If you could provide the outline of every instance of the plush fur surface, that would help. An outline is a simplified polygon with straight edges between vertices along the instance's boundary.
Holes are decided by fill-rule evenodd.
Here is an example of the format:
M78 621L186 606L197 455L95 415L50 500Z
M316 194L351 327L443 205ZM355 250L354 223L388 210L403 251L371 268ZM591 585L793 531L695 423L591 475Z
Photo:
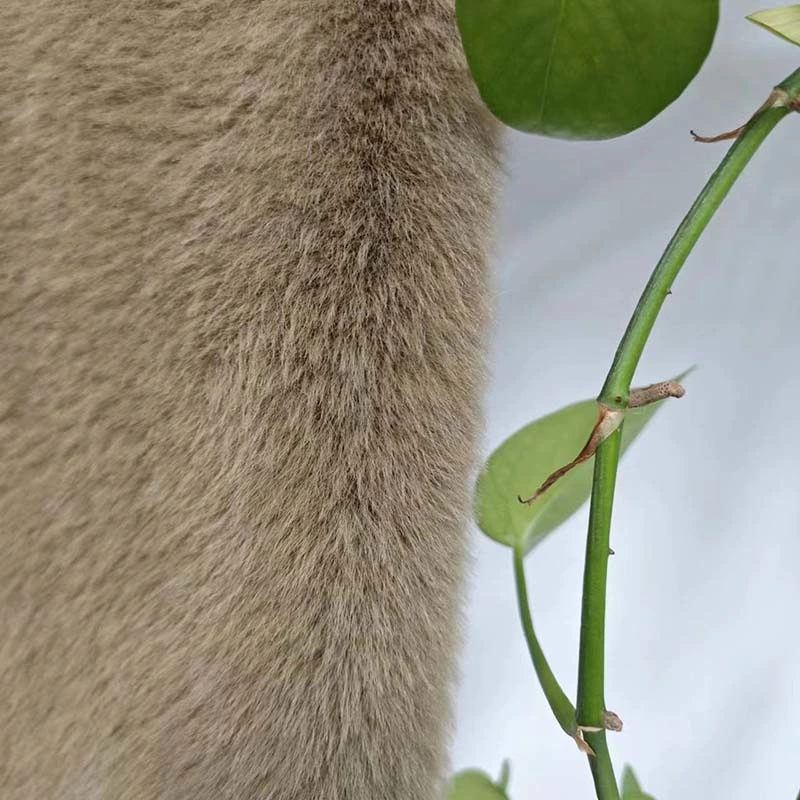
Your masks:
M449 0L3 0L0 11L0 796L5 800L221 800L433 800L443 778L470 490L484 376L483 351L489 308L485 257L492 216L495 132L468 79Z

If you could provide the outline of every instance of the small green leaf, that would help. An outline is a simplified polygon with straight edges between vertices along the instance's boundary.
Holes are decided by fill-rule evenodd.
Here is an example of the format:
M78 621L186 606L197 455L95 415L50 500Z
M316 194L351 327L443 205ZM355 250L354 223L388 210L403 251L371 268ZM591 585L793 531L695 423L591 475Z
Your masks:
M529 424L509 437L491 454L478 478L476 490L475 515L478 525L487 536L508 547L521 545L526 553L579 509L590 496L593 471L593 458L579 465L563 477L531 505L523 505L517 498L529 496L553 471L573 460L585 443L597 418L597 404L595 400L587 400L563 408ZM627 411L623 425L622 452L626 450L646 425L664 401Z
M709 51L718 24L719 0L517 0L457 0L457 18L469 66L486 105L502 121L519 130L567 139L606 139L621 135L642 126L676 99L697 73Z
M504 791L507 789L510 778L511 772L510 762L506 758L502 763L499 778L498 776L497 787Z
M621 800L655 800L652 796L643 792L631 767L626 765L625 769L623 773L622 784Z
M800 4L796 4L760 11L749 15L747 19L788 41L800 46Z
M465 770L454 776L448 789L446 800L509 800L505 791L495 784L488 775L478 770Z

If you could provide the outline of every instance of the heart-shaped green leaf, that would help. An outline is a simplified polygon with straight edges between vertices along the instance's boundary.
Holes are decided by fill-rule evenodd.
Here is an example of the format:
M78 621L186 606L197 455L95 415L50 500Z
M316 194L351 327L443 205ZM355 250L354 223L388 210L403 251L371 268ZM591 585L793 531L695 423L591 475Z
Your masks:
M709 51L717 27L719 0L492 0L457 0L457 18L469 66L486 105L502 121L519 130L567 139L606 139L628 133L649 121L680 95L699 69Z
M622 782L621 800L655 800L652 796L643 792L631 767L626 765L623 775Z
M800 46L800 5L796 4L760 11L750 15L746 18L786 40Z
M448 789L446 800L508 800L508 796L502 788L494 783L489 776L478 770L465 770L454 776Z
M520 544L526 553L579 509L591 495L593 459L584 462L565 475L531 505L521 504L518 498L529 496L553 472L574 459L585 443L597 419L598 409L596 400L586 400L563 408L529 424L506 439L489 457L478 478L476 490L475 515L478 525L485 534L496 541L512 548ZM622 453L628 448L664 401L626 411L622 437ZM679 381L688 373L684 373L675 380Z

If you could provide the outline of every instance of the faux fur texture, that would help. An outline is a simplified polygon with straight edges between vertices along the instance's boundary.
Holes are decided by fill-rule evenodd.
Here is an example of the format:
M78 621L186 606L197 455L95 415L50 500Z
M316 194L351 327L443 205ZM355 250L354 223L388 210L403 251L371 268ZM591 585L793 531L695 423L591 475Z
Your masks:
M485 256L492 218L495 131L472 88L459 47L451 0L1 0L0 13L0 796L5 800L247 800L430 800L441 790L465 553L465 530L484 376L483 351L489 304Z

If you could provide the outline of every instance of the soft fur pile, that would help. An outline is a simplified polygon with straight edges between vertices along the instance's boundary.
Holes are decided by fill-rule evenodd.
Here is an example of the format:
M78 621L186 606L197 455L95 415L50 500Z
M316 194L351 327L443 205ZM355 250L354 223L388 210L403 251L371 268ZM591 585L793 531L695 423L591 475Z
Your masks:
M249 800L430 800L441 790L469 506L469 474L474 467L489 299L485 258L493 200L495 133L467 74L448 0L1 0L0 19L0 796L5 800Z

